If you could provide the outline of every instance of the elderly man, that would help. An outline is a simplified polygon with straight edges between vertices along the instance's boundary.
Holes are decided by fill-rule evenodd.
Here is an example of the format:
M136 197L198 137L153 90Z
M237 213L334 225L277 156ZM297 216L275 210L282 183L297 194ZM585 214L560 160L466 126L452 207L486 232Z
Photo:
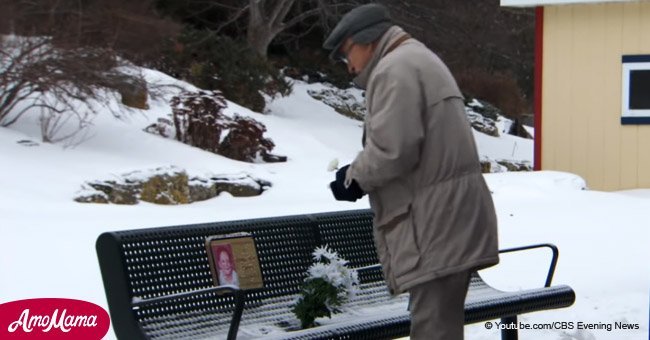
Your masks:
M497 224L492 198L482 175L473 134L465 114L463 98L449 70L435 54L392 22L387 9L379 4L368 4L354 9L344 16L325 41L324 48L332 50L331 57L345 62L350 73L356 75L355 84L366 90L367 114L364 126L363 149L351 164L341 168L330 186L336 199L354 201L367 193L374 213L374 228L375 242L385 278L391 294L410 292L411 339L463 339L464 303L472 271L498 263Z

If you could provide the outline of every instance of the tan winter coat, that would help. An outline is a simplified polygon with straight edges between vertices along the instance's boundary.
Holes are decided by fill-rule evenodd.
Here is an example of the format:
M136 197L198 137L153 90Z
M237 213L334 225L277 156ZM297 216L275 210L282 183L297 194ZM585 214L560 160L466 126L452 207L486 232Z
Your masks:
M366 88L367 114L364 130L364 148L352 163L347 174L347 180L355 179L363 190L368 193L372 210L374 211L375 239L378 252L389 288L393 294L401 293L418 284L464 270L486 267L498 263L497 224L492 198L481 173L476 146L470 126L465 114L462 96L450 72L438 57L417 40L404 38L405 32L394 25L381 38L370 62L355 80L360 87Z

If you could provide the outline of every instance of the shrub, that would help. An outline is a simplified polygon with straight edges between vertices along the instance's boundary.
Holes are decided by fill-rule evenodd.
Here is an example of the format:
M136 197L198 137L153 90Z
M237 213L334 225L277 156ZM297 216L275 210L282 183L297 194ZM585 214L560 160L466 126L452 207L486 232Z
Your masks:
M512 119L517 119L526 112L528 108L523 94L517 83L516 79L509 73L490 73L481 69L472 69L459 72L455 74L456 79L463 92L468 94L473 97L485 100L502 110L505 116Z
M220 154L233 159L250 162L258 161L262 160L266 161L268 156L275 145L270 139L262 137L267 128L262 124L251 118L243 117L235 115L234 120L229 124L230 132L224 139L220 146Z
M51 37L27 37L10 35L0 37L0 126L6 127L12 125L26 113L40 113L41 133L44 142L59 142L73 137L86 129L100 106L107 106L115 96L114 91L119 91L134 84L140 84L139 100L142 106L146 105L147 92L146 83L140 75L125 74L119 67L124 65L113 50L93 47L64 48L55 46ZM120 112L111 109L111 113L119 117Z
M222 110L227 107L226 101L220 91L200 91L195 93L186 92L172 98L171 103L174 123L176 131L176 139L186 144L194 146L210 152L218 153L221 133L224 126L224 120L227 124L227 117L223 115Z
M232 159L249 162L264 161L268 162L281 161L286 161L286 157L272 155L271 152L275 145L272 140L263 136L267 128L261 123L253 119L236 115L232 118L222 112L227 106L227 102L220 91L200 91L198 92L185 92L172 98L171 103L173 120L175 128L175 138L179 141ZM158 132L162 135L166 128L165 120L149 127L145 130L152 132Z
M305 48L291 54L284 60L277 61L288 66L284 72L286 76L299 80L305 80L310 83L315 82L328 82L341 89L346 89L352 86L352 77L348 72L346 67L343 63L330 61L326 51L321 49Z
M356 120L363 121L367 113L367 111L363 101L358 99L355 95L348 90L342 90L337 88L333 89L326 89L328 88L320 90L307 90L307 93L313 98L320 101L329 106L335 109L335 111L345 116Z
M209 31L187 30L160 60L154 66L162 71L184 79L201 88L221 90L226 98L250 109L262 113L266 105L263 94L273 97L279 95L288 95L291 91L291 86L273 65L259 57L249 49L245 42L232 39L228 37L214 35Z

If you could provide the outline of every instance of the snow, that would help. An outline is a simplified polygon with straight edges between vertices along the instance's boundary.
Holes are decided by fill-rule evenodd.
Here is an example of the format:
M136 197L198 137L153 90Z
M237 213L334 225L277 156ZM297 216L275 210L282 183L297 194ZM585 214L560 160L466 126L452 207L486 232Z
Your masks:
M335 176L328 170L336 159L347 165L361 148L362 123L337 114L332 108L312 98L306 91L326 89L326 85L295 82L293 94L270 102L267 114L254 113L229 101L227 113L253 117L265 125L276 146L273 153L288 156L288 162L271 164L238 162L147 133L143 129L171 112L167 100L182 88L191 89L189 85L157 72L144 70L145 77L166 92L150 103L150 110L133 110L115 119L109 109L102 109L83 140L76 145L40 143L38 114L28 114L11 128L0 128L0 231L0 303L29 298L50 297L81 299L107 307L94 247L98 235L104 231L342 210L368 208L367 197L355 203L335 202L326 186ZM523 315L518 320L530 324L561 322L613 324L618 321L639 324L639 330L591 329L520 330L521 339L612 339L648 339L650 275L650 229L646 223L650 202L650 190L643 189L621 192L602 192L586 190L588 183L573 174L544 171L525 173L501 173L484 175L493 194L498 214L500 249L538 243L555 243L561 252L553 284L569 284L577 293L576 303L568 308ZM116 177L122 174L168 167L183 169L191 176L245 175L271 182L273 186L258 197L237 198L224 194L209 200L181 206L162 206L146 203L129 206L77 203L72 200L85 182ZM503 255L499 266L484 271L483 276L490 284L505 290L516 290L543 286L550 256L544 249ZM475 132L481 156L532 161L532 140L506 135L491 137ZM500 333L496 328L489 330L482 323L466 326L466 339L497 339ZM107 339L115 339L110 330Z
M534 137L534 128L530 126L524 125L523 126L525 130L530 136Z

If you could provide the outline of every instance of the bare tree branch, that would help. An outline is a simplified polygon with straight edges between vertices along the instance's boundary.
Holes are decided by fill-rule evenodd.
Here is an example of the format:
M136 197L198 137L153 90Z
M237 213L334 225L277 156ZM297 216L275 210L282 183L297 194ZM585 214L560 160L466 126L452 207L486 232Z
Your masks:
M89 121L97 112L95 105L99 104L104 106L117 95L113 92L104 89L117 89L120 83L119 79L127 80L135 77L121 74L116 67L120 65L113 51L100 48L87 47L83 48L61 48L53 44L51 38L11 36L0 39L0 78L0 126L9 126L15 123L25 115L41 110L41 128L43 140L49 142L61 141L78 133L77 129L87 126ZM77 127L70 130L72 119L76 120ZM68 132L58 135L65 127Z
M309 10L302 13L294 17L290 20L286 22L284 28L288 28L293 26L302 22L306 19L310 17L314 16L320 13L320 9L318 8L314 8L316 9Z
M281 6L279 14L276 18L272 21L276 27L284 27L284 21L286 17L291 9L294 3L294 1L293 0L284 2L284 6Z
M249 10L250 6L250 4L248 4L236 12L226 21L220 24L215 31L215 34L219 34L222 29L231 24L240 18L245 12Z

